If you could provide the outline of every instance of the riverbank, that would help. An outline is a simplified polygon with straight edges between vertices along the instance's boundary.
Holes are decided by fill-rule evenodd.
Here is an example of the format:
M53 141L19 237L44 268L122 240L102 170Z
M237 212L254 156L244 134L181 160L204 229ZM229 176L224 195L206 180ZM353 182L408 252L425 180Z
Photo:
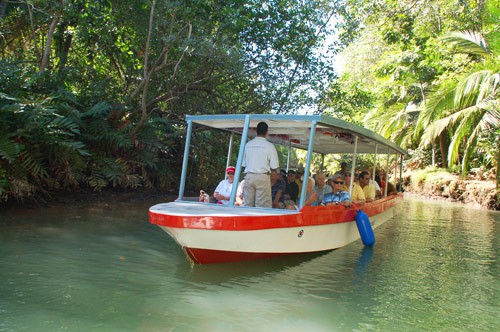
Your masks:
M414 171L404 176L405 192L418 197L442 200L467 204L480 208L500 211L500 193L496 189L495 182L491 180L479 180L469 179L463 180L457 175L439 171L435 172ZM73 204L126 204L146 202L162 202L171 201L177 198L177 192L162 192L151 190L138 189L130 191L106 190L99 192L87 190L53 193L49 197L19 201L1 202L0 209L30 209L40 207L61 206Z
M496 190L496 184L494 180L488 179L479 180L473 177L463 179L458 175L440 170L420 170L408 173L404 176L405 190L411 194L427 198L436 199L440 199L452 202L457 202L472 205L476 207L500 211L500 192Z
M107 204L130 204L148 202L163 202L175 200L177 197L177 193L171 192L161 192L153 190L136 189L131 191L109 190L104 190L99 192L88 189L81 189L77 191L52 193L47 197L39 197L36 199L29 199L22 201L14 201L2 202L0 206L0 210L19 209L33 209L41 207L53 207L71 205L81 205L96 204L100 205Z

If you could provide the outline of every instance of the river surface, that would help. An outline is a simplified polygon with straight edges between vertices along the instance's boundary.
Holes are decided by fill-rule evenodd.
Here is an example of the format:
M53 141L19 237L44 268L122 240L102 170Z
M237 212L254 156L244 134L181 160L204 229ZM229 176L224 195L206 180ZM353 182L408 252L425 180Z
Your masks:
M403 203L401 213L376 230L376 244L372 249L363 247L360 240L343 248L323 254L240 263L203 266L191 266L183 252L173 240L157 226L148 223L147 208L154 203L60 207L0 212L0 331L301 331L500 331L500 213L474 209L455 204L411 199Z

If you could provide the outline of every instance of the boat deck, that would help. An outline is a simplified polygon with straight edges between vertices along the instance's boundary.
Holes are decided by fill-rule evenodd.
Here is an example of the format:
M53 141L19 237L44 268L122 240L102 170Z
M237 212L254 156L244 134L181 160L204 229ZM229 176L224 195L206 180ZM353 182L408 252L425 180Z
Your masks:
M228 217L241 216L239 217L252 216L275 216L300 214L300 211L296 210L261 208L238 206L230 206L218 204L186 201L174 201L176 202L163 203L155 205L150 208L150 212L170 215L175 216L185 216L194 217L199 216L208 217L206 216Z

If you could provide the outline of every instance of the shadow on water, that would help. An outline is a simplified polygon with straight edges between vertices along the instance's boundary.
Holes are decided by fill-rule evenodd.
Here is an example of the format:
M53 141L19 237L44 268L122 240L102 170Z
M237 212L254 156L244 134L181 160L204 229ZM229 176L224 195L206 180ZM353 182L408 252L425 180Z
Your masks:
M332 251L320 252L299 254L289 255L267 259L219 264L194 265L190 271L182 271L182 273L187 273L187 277L190 281L198 283L215 284L220 284L237 279L268 275L284 271L299 265L305 264L319 257L326 255Z
M300 279L314 279L318 280L324 278L324 282L342 279L341 275L346 273L353 276L353 282L357 279L364 279L370 271L375 249L371 247L363 247L360 251L356 248L362 243L356 242L346 247L324 252L290 255L268 259L220 264L194 265L190 268L176 270L176 278L198 284L213 285L217 286L229 283L242 283L266 280L270 278L280 278L285 275L294 275Z

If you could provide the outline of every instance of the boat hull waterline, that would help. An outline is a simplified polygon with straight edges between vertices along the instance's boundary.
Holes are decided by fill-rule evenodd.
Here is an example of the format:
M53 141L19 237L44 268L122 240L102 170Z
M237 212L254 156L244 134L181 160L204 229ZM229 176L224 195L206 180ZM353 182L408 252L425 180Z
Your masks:
M220 263L258 259L283 255L327 251L340 248L361 238L355 220L356 213L360 209L368 215L373 229L375 229L394 216L396 207L402 200L402 193L358 206L354 204L349 208L342 206L305 206L299 211L276 209L264 209L245 207L232 207L196 202L180 201L158 204L149 209L150 222L159 226L166 232L182 247L193 262L200 264Z

